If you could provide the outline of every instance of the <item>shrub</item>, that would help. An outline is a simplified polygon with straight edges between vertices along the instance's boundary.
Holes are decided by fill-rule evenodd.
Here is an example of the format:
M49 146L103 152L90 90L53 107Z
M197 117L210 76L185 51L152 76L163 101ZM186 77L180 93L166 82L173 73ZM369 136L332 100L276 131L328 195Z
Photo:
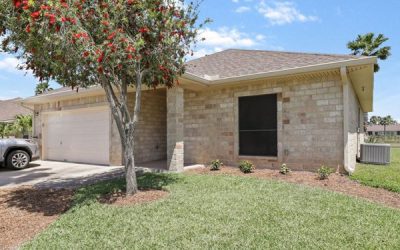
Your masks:
M317 171L318 175L318 178L321 180L328 179L329 175L335 171L331 168L325 166L321 166Z
M279 172L284 175L285 175L291 172L291 169L289 167L288 168L286 164L282 164Z
M210 166L210 170L214 171L216 170L220 170L220 169L223 165L223 163L218 159L211 161Z
M239 163L239 168L241 172L246 173L251 173L255 168L254 164L252 162L244 160Z

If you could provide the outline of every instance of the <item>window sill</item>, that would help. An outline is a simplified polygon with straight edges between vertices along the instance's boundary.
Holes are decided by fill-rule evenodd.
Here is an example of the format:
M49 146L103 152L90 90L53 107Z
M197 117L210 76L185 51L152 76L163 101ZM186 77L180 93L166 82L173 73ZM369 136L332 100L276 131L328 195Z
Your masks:
M250 159L259 160L263 160L278 161L278 157L276 156L259 156L243 155L238 155L238 158L241 159Z

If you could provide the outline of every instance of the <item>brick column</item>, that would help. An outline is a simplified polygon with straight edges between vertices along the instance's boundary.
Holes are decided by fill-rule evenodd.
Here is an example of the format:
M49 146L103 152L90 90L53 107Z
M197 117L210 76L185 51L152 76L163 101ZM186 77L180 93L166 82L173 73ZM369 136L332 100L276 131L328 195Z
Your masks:
M183 171L184 163L184 142L183 137L184 131L183 127L184 107L184 99L183 95L184 91L182 88L176 87L167 90L167 165L169 171L174 171L178 172Z

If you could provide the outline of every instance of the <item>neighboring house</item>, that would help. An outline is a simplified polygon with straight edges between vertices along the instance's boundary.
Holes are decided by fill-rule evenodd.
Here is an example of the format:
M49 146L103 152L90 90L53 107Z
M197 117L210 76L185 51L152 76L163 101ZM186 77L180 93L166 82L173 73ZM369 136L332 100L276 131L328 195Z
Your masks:
M375 135L376 136L381 136L385 135L385 126L381 125L371 125L367 126L367 135L371 136ZM400 136L400 124L396 124L392 125L387 125L386 128L386 136Z
M0 100L0 123L10 123L14 122L16 116L19 115L32 115L33 111L21 105L22 99L23 98L13 98L15 99L4 100Z
M187 72L180 78L180 85L170 89L161 88L142 92L142 111L137 135L136 162L141 163L163 160L169 170L182 171L184 164L205 163L218 158L228 165L236 165L241 160L252 160L258 168L277 168L283 163L296 170L315 170L323 164L350 172L354 170L360 142L364 140L359 132L363 125L364 113L372 111L374 74L373 68L376 58L339 55L243 50L230 49L187 62ZM60 89L46 94L25 99L25 103L33 106L35 111L34 132L41 140L42 159L114 165L122 162L120 138L102 89L96 86L78 92L67 89ZM132 109L134 101L134 88L129 94Z

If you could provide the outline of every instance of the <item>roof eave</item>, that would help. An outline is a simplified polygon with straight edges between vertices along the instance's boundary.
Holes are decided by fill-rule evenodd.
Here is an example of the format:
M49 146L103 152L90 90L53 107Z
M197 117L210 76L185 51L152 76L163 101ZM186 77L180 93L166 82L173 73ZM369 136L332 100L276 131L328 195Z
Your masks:
M328 63L326 63L294 68L287 69L274 71L264 72L239 76L229 77L213 80L208 80L202 77L190 73L186 73L181 77L196 81L197 81L206 85L212 84L215 85L228 84L236 82L266 78L283 76L297 74L306 73L308 72L325 70L339 68L345 66L353 66L371 64L375 64L378 58L375 57L367 57L363 58L352 59Z
M180 77L189 84L197 85L199 87L207 87L216 85L220 86L220 85L236 83L244 81L291 75L292 75L324 70L339 68L345 66L353 66L371 64L375 64L377 60L376 57L367 57L363 58L351 59L336 62L312 65L303 67L299 67L281 70L239 76L210 80L187 72ZM43 103L47 101L63 99L68 99L72 97L78 97L90 95L103 94L104 90L99 85L93 86L86 89L80 89L78 93L76 91L68 90L25 98L22 102L27 105L31 105Z
M369 64L363 66L356 70L352 71L348 73L350 77L353 87L363 111L364 112L373 112L373 103L374 81L374 64Z

